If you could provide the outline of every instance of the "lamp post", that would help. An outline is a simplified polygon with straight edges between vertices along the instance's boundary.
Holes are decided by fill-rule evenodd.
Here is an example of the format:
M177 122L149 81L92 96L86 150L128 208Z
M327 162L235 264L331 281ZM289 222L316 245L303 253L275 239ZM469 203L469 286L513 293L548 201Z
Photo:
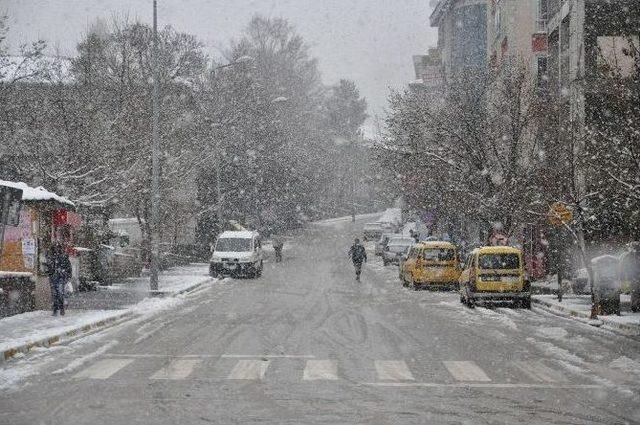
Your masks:
M154 291L158 289L159 258L159 215L160 191L159 147L160 143L159 138L159 113L160 109L158 76L159 72L157 22L157 0L153 0L153 62L152 112L152 176L151 199L151 226L150 243L151 247L150 276L150 290Z
M216 195L217 199L216 212L218 225L222 227L223 220L222 207L221 171L222 163L221 157L222 155L220 144L220 138L216 136L215 141L215 164L214 164L216 172ZM229 63L215 67L214 71L221 69L228 68L242 64L248 64L254 62L255 58L245 55L237 58ZM212 128L222 127L222 124L218 123L212 123Z

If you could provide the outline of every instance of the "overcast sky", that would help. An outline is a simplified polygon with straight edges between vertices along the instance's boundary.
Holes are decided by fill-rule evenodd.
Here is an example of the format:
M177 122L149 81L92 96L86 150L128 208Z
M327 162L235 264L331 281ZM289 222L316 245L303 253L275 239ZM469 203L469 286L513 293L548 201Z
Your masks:
M342 78L354 79L369 102L371 115L383 113L389 87L398 87L414 79L411 55L425 53L428 47L436 43L437 34L428 24L429 0L159 0L159 25L170 24L179 30L194 34L204 41L211 55L215 55L228 45L228 40L238 36L253 14L288 18L312 47L312 54L318 58L325 83L333 83ZM19 44L41 38L47 40L65 55L72 55L76 44L89 24L97 18L108 18L115 14L128 14L130 18L151 22L151 0L0 0L0 13L5 12L10 16L9 44L14 50Z

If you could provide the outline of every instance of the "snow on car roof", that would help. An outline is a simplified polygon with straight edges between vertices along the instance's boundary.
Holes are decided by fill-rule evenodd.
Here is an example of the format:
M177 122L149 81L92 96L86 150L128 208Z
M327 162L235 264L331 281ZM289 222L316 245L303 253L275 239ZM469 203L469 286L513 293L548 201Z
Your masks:
M239 238L248 239L253 238L253 237L258 235L258 233L254 231L224 231L223 233L219 235L219 238Z
M471 253L491 254L510 253L521 253L521 250L517 248L508 246L482 246L484 247L475 248Z
M6 186L23 190L22 199L24 201L56 201L62 204L65 204L73 207L75 204L67 198L60 196L53 192L51 192L42 187L33 188L22 182L15 182L0 180L0 185Z
M419 242L420 245L426 248L455 248L455 246L452 242L446 241L423 241Z
M408 243L412 244L415 243L414 239L407 237L394 237L389 239L389 245L394 244L404 244Z

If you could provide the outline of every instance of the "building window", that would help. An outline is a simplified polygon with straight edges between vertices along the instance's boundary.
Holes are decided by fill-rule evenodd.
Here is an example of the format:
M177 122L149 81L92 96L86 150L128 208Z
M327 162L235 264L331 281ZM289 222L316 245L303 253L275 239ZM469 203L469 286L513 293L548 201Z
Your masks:
M548 60L546 56L538 56L536 59L537 78L538 86L543 85L548 79L548 74L547 76L548 68Z
M540 33L547 31L548 9L548 3L547 5L548 0L537 0L537 8L536 27L536 31Z

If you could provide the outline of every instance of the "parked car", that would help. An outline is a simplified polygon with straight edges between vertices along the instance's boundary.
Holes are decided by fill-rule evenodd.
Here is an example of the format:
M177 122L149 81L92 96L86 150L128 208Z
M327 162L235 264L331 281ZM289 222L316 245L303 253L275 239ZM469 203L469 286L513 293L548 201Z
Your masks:
M391 238L392 238L398 235L388 233L384 233L378 240L375 245L375 255L382 256Z
M472 308L478 302L486 302L507 301L525 308L531 308L531 296L530 283L525 273L524 268L522 253L519 249L506 246L486 246L472 250L469 256L459 279L460 291L460 301Z
M254 231L226 231L219 235L213 248L213 252L210 261L210 275L215 276L227 275L238 276L257 277L261 276L263 269L263 253L261 245L261 241L259 233Z
M392 237L388 242L382 254L383 262L384 266L391 264L399 264L401 259L406 255L411 247L414 243L414 240L412 238L402 237Z
M410 286L416 290L422 287L447 289L450 288L457 288L460 274L460 266L459 257L456 246L453 243L444 241L431 241L429 242L421 242L413 245L406 260L402 262L400 277L404 286Z
M586 268L582 267L584 268L577 269L574 274L572 281L572 289L574 294L591 294L590 289L588 281L588 274Z
M588 274L586 268L583 267L576 270L572 279L572 289L575 294L591 294L588 280ZM612 261L618 261L618 269L620 289L622 293L627 294L631 293L631 283L626 273L623 272L623 264L629 253L625 252L616 256L610 256Z
M378 222L369 223L365 224L363 231L363 235L366 240L377 240L382 236L384 232L384 228L383 223Z

